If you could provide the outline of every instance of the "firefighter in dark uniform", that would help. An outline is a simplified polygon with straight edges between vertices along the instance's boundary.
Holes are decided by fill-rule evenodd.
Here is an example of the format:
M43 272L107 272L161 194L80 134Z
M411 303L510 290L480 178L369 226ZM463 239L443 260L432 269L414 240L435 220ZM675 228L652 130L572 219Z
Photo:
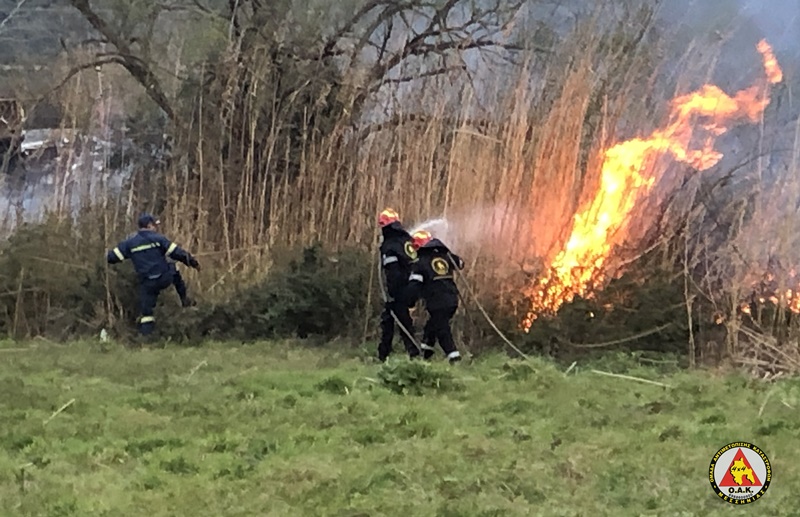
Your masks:
M411 358L419 357L420 352L413 340L414 332L413 323L405 296L412 267L416 260L416 251L413 247L410 234L403 228L398 213L391 208L387 208L379 215L379 222L382 232L382 241L380 246L381 264L385 279L386 302L381 317L381 337L378 349L378 359L383 363L391 353L396 320L402 327L399 331L407 352Z
M188 291L187 286L179 270L178 271L176 261L168 256L166 256L167 262L173 277L173 285L177 294L178 294L181 304L185 308L195 306L196 302L188 297ZM160 220L155 220L155 227L160 228ZM126 238L130 238L137 234L133 233Z
M175 284L175 266L168 263L167 258L173 259L199 270L199 263L193 256L162 235L157 230L158 220L150 214L143 214L138 221L138 232L107 253L108 264L117 264L127 259L131 259L139 281L139 303L140 315L138 329L142 337L151 335L155 327L155 319L153 315L159 294L163 290Z
M426 231L415 232L412 239L413 245L417 250L418 259L409 278L410 282L408 301L412 305L419 298L423 298L429 317L423 332L423 359L430 359L435 351L434 346L437 340L451 364L460 361L461 357L453 338L450 323L459 305L459 291L453 277L453 272L456 268L461 271L464 267L464 262L460 257L452 253L444 243L434 238Z
M188 289L184 279L178 269L175 261L167 257L167 261L171 272L173 276L173 285L177 294L178 294L182 307L186 308L196 306L196 302L192 299L188 297ZM136 234L134 233L125 238L131 238ZM160 225L160 222L156 220L156 225Z

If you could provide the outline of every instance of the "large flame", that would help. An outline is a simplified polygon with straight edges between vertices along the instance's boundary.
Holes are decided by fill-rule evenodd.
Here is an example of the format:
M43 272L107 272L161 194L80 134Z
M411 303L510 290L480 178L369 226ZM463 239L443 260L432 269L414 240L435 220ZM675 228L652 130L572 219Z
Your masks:
M575 215L571 235L564 247L555 258L547 274L525 294L531 299L532 307L522 324L526 333L539 314L553 312L576 295L585 295L588 287L593 283L603 281L603 267L610 255L612 237L627 227L629 215L638 202L649 193L657 180L652 159L668 153L680 162L686 163L701 171L716 165L724 155L713 149L714 140L740 121L757 122L770 101L767 85L761 83L730 96L714 85L705 85L695 92L675 98L671 104L670 121L666 127L655 131L648 138L636 138L622 142L605 151L599 189L587 207ZM782 72L769 44L763 39L756 47L762 56L768 84L782 81ZM689 148L697 125L706 131L702 147L698 149Z

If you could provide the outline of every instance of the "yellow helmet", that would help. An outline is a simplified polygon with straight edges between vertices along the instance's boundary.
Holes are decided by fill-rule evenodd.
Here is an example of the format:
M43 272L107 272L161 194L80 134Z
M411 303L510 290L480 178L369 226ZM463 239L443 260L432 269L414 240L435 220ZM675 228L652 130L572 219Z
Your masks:
M399 222L400 218L398 213L394 209L390 208L386 208L380 213L379 218L379 226L383 227L395 222Z
M416 231L412 236L412 241L413 245L417 250L426 244L432 239L432 235L428 231L424 230Z

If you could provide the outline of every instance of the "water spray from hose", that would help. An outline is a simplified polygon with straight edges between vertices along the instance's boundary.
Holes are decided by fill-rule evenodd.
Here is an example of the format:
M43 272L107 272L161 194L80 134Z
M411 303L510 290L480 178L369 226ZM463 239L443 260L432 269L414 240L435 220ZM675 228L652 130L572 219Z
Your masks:
M439 239L441 235L442 240L446 240L446 234L450 226L448 222L445 218L435 218L422 222L408 232L413 235L416 232L424 230L428 231L433 235Z

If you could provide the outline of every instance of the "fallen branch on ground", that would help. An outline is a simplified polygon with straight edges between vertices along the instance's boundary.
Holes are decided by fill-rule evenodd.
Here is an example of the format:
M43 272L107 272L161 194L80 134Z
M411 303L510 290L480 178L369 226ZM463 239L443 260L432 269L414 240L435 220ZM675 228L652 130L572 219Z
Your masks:
M617 374L596 370L590 370L594 373L606 376L646 383L655 385L667 388L671 388L673 386L662 383L641 378L619 374Z
M569 346L579 348L598 348L622 344L628 342L657 333L671 326L673 323L668 323L655 328L626 338L595 344L576 344L569 342L564 342Z
M194 367L192 369L188 375L187 374L186 381L187 381L203 366L207 365L208 364L206 360L203 360Z
M51 421L57 416L70 406L75 402L75 399L73 398L62 406L56 411L47 419L43 422L43 426L47 424Z

